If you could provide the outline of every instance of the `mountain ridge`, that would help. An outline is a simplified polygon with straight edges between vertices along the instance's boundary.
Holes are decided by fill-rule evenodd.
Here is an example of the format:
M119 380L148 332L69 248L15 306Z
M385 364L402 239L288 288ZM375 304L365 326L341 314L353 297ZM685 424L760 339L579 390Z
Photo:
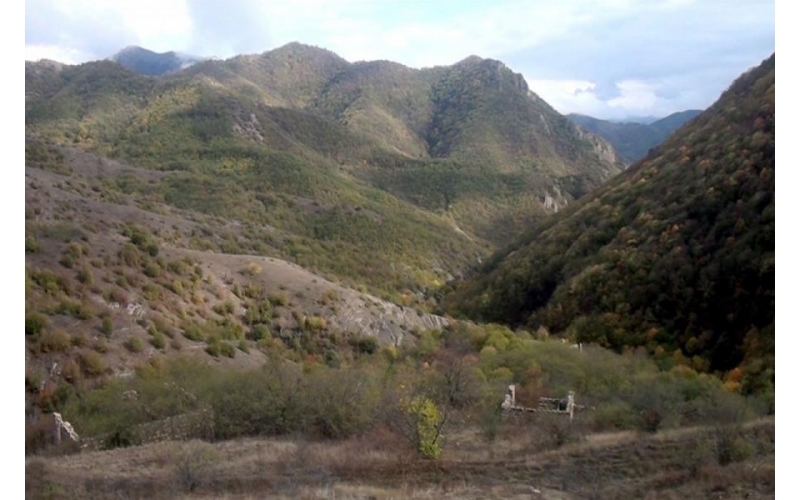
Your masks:
M37 102L28 102L26 117L29 127L50 129L45 134L68 134L98 154L111 154L139 164L187 162L183 150L205 149L209 143L223 141L292 154L320 165L331 163L348 175L451 219L474 237L496 244L511 235L521 220L538 217L564 206L622 169L611 146L584 134L528 89L523 77L496 60L469 57L454 65L418 70L386 61L348 62L329 50L293 42L262 54L199 62L186 69L147 80L93 63L67 67L40 85L61 89ZM409 176L430 176L453 193L446 195L413 193L408 186L419 183ZM107 82L107 87L72 87L77 80ZM510 186L489 177L495 171L509 178ZM101 106L111 101L116 108L100 111L90 103L99 101ZM482 184L494 186L486 196L474 189ZM480 194L478 209L469 201Z
M634 122L619 122L600 119L585 115L575 113L567 115L571 120L587 130L601 137L610 143L628 163L632 163L644 157L650 149L661 143L673 132L699 114L702 110L688 110L674 113L662 118L654 119L648 123Z

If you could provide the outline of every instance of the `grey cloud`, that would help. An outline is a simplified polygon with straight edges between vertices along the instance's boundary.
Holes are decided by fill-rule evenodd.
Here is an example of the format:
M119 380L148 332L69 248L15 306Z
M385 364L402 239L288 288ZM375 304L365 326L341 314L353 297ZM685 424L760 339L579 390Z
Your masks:
M595 82L595 87L592 92L601 100L606 101L620 96L621 94L620 90L615 81L607 79Z
M585 27L581 33L573 33L542 45L499 56L514 69L538 79L588 80L596 83L595 94L601 101L607 101L620 95L616 83L625 80L640 80L656 86L656 94L662 101L659 106L676 110L691 107L705 107L712 103L727 86L746 69L758 64L775 50L774 29L774 6L772 2L745 3L733 2L701 2L671 11L650 11Z
M135 34L125 29L123 21L114 9L100 9L95 11L83 12L78 16L65 15L54 6L54 2L46 0L26 0L25 31L26 44L35 45L54 45L77 50L94 59L105 58L127 45L139 43Z

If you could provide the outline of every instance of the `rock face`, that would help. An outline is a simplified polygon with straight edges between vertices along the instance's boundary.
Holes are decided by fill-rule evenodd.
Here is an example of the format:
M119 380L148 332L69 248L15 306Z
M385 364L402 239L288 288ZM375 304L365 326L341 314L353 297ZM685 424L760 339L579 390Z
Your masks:
M398 346L404 342L408 333L414 330L425 330L442 328L449 325L449 320L443 317L418 311L415 309L403 307L374 297L370 297L366 300L372 304L364 304L363 299L346 301L337 315L332 318L332 323L337 325L342 331L357 332L366 336L374 336L380 343ZM368 312L373 310L377 313Z

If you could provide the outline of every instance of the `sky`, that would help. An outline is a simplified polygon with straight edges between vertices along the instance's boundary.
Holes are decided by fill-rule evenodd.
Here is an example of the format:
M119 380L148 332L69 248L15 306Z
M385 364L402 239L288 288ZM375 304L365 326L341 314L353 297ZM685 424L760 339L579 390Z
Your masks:
M712 104L734 79L775 51L775 1L746 0L560 0L430 1L304 0L282 1L255 0L27 0L25 4L25 60L46 58L72 64L106 58L126 46L136 45L159 52L173 50L198 56L224 58L243 53L259 53L296 41L332 50L349 61L386 59L417 68L452 64L471 55L497 59L524 76L531 89L562 113L580 113L607 119L665 115L687 109L702 109Z

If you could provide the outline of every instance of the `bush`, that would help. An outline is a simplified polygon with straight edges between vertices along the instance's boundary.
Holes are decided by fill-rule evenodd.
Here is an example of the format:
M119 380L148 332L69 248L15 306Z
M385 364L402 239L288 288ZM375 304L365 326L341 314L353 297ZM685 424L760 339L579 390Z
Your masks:
M91 271L88 266L84 264L78 272L77 277L80 282L87 285L91 285L94 280L93 275Z
M40 347L43 352L64 352L71 346L71 338L69 334L62 330L56 330L54 331L45 332L41 335L40 342Z
M269 302L274 306L286 306L289 302L288 297L283 293L273 293L268 296Z
M222 303L215 305L212 309L214 312L222 316L227 316L233 314L235 308L234 304L230 301L226 301Z
M47 318L43 315L37 312L33 312L26 315L25 322L25 335L37 335L43 331L47 326L48 322Z
M358 337L351 342L356 351L361 354L374 354L378 348L378 344L377 340L373 337Z
M572 423L567 416L563 415L542 413L543 414L536 414L536 422L535 426L536 434L543 437L546 445L550 448L559 448L567 444L578 440L578 436Z
M422 396L418 396L402 405L402 409L410 423L410 436L420 456L425 459L436 459L440 456L442 449L442 442L441 428L444 422L443 416L432 399Z
M258 342L262 340L271 338L271 334L270 330L268 326L263 324L259 324L251 328L248 338L253 341Z
M235 350L234 346L229 343L225 342L220 342L220 346L219 351L222 355L230 358L234 358L236 354L236 350Z
M254 277L262 272L262 267L254 262L249 262L242 271L242 275Z
M317 316L312 316L305 319L305 325L307 329L313 332L318 332L327 329L327 322L325 318Z
M157 331L152 336L150 340L151 345L157 349L163 349L166 345L166 341L164 335Z
M80 360L85 374L92 377L98 376L105 372L107 367L105 361L101 355L94 351L87 351L82 353L81 352Z
M129 351L133 353L138 353L142 351L144 347L142 340L138 337L130 337L124 344Z
M205 350L208 354L214 357L218 357L221 353L222 349L222 345L223 345L221 340L217 338L214 338L209 340L208 344Z
M205 340L205 336L198 325L194 324L188 324L183 329L183 335L188 339L194 341L200 342Z
M110 337L113 331L113 324L111 318L105 315L102 319L100 331L107 337Z
M34 253L36 252L41 248L38 242L33 236L29 236L25 238L25 249L26 253Z
M90 305L79 301L74 301L66 298L61 301L56 309L56 313L68 315L83 320L87 320L93 317L94 312Z
M151 278L156 278L161 275L162 270L160 266L155 261L149 260L145 262L143 271L145 275Z
M714 448L719 465L725 466L731 463L743 461L752 456L755 451L754 445L744 437L740 426L732 425L723 425L715 428L714 433Z
M175 464L175 473L179 482L186 492L193 492L207 480L209 471L218 459L218 455L212 444L201 441L190 441L180 445L180 449L175 452L171 461Z

